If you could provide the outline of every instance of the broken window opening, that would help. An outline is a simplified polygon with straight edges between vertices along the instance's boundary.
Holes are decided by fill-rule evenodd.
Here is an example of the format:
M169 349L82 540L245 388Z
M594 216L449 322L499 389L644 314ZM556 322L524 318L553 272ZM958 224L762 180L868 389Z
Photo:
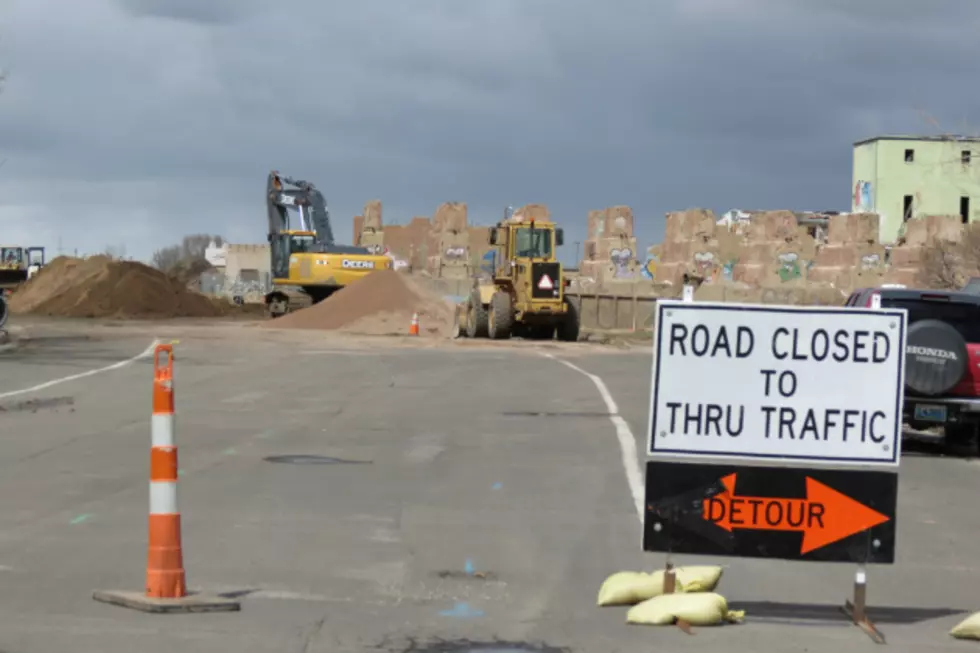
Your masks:
M914 149L906 149L904 155L906 163L910 163L914 161Z
M961 163L965 165L970 164L971 160L971 150L963 150L961 153Z
M963 224L967 224L969 222L970 208L970 198L967 196L961 196L960 199L960 212L961 220Z
M913 195L905 195L903 199L903 218L905 222L911 219L913 210Z

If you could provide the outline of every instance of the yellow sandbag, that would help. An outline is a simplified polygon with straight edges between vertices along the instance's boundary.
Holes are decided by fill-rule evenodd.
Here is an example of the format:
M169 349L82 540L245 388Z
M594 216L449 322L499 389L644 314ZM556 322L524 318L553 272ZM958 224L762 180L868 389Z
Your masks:
M639 572L618 572L608 577L601 586L598 594L597 605L601 607L623 605L634 605L663 593L664 571L660 569L650 574ZM723 572L721 566L691 566L675 568L675 592L681 593L711 591L717 586Z
M683 566L675 569L675 573L677 582L675 585L681 587L680 591L685 593L698 592L710 592L714 590L722 577L723 571L722 567L718 566Z
M950 631L950 635L959 639L967 639L980 640L980 612L971 615L962 621Z
M680 619L694 626L706 626L715 625L725 622L739 622L744 616L744 611L729 611L726 600L720 594L705 592L661 595L645 601L631 608L627 614L627 623L645 625L670 625Z

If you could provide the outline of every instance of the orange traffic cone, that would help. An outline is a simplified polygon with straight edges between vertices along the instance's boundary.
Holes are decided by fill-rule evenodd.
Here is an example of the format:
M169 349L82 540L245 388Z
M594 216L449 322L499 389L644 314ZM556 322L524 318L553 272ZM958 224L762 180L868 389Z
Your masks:
M187 592L182 552L181 517L177 505L178 462L175 437L174 368L173 346L169 344L157 344L153 353L154 357L151 429L149 531L145 590L141 592L117 590L96 590L93 595L94 600L147 612L189 612L240 611L240 602L232 598ZM161 362L161 353L166 356L165 362Z
M154 363L152 437L150 475L150 502L148 556L146 575L146 596L160 598L180 598L186 596L185 575L182 557L181 518L177 506L178 464L174 428L173 354L172 345L158 345L154 353ZM160 353L167 353L166 365L160 362Z
M414 313L410 324L409 335L414 336L418 336L420 332L419 321L419 317L418 312Z

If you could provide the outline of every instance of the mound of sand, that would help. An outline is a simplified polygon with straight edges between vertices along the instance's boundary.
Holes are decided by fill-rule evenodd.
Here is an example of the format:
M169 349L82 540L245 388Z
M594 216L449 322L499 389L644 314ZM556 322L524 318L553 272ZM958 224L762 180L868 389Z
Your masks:
M441 297L421 287L405 274L391 270L380 270L362 277L318 304L294 312L262 325L271 328L282 328L340 330L345 332L369 335L384 335L407 334L413 312L420 315L420 334L431 336L448 336L452 323L452 306Z
M224 300L216 300L188 290L180 282L157 270L138 262L113 260L103 256L96 256L85 259L59 257L54 259L14 293L9 300L11 313L27 313L61 317L120 318L219 317L233 312L236 308Z

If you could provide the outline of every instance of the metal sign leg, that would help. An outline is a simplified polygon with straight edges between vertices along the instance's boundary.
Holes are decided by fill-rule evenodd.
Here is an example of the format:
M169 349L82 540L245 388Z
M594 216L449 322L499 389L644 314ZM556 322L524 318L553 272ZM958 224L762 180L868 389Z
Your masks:
M846 600L842 611L877 644L886 644L885 637L867 617L867 607L866 603L867 591L867 578L865 568L862 564L858 569L855 576L853 600Z
M675 593L676 589L676 572L669 556L665 566L663 589L663 593L667 595ZM694 634L690 623L682 619L676 619L676 625L680 630L689 635Z

